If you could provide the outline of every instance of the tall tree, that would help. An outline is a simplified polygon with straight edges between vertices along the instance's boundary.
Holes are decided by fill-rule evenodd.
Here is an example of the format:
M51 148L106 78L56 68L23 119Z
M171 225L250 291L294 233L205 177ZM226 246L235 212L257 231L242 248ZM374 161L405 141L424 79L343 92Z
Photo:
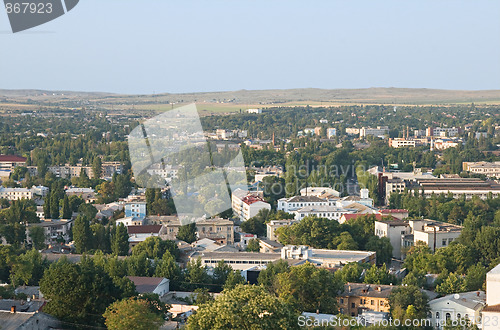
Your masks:
M95 157L95 158L92 165L92 169L94 177L94 179L98 179L101 177L102 173L102 161L100 157Z
M62 213L62 219L71 219L72 213L72 211L70 207L68 195L67 197L66 193L63 200Z
M83 253L91 249L92 249L92 233L90 227L89 221L85 216L79 215L76 219L73 228L73 237L75 246L77 253Z
M159 329L164 321L161 315L156 314L150 310L150 305L146 300L140 299L130 298L115 302L108 307L103 315L105 319L106 327L111 330L134 329L142 330Z
M122 256L128 255L129 248L129 244L128 240L129 238L128 234L127 229L121 222L115 229L115 233L111 245L113 254L117 255Z
M29 235L33 243L33 247L38 250L45 248L45 232L44 228L37 226L33 226L29 228Z
M189 224L180 227L176 237L178 239L186 242L189 244L197 240L196 229L196 225L194 222Z

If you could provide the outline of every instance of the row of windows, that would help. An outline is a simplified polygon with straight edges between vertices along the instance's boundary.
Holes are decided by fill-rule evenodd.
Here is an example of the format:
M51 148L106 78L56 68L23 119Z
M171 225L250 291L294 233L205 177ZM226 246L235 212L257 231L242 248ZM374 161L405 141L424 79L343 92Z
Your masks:
M274 261L261 261L243 260L224 260L224 263L235 264L264 264L271 263ZM204 263L207 264L216 264L221 260L215 260L209 259L211 260L205 260Z

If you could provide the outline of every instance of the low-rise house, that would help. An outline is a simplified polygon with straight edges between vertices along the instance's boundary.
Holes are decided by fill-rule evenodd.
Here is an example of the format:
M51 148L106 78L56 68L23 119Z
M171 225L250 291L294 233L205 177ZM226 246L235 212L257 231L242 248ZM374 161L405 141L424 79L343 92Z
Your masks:
M15 167L21 166L25 167L26 165L26 161L27 159L23 157L14 155L0 155L0 170L6 170L13 171Z
M378 219L375 222L375 235L379 237L387 237L390 241L393 248L392 253L393 258L401 259L402 255L402 236L411 234L411 227L407 221L397 220L388 220Z
M283 245L275 241L267 239L259 239L260 252L263 253L276 252L280 252L283 247Z
M129 244L131 249L136 245L146 240L147 238L155 236L159 236L163 234L165 230L162 225L134 225L126 227L129 235Z
M447 246L461 235L462 226L436 221L423 219L421 220L410 220L409 222L414 238L414 243L421 241L425 242L430 247L433 252L438 248Z
M432 317L431 318L433 326L438 329L442 329L448 320L454 321L465 320L470 322L470 324L480 325L476 322L480 319L480 314L486 304L486 294L482 291L474 291L472 292L465 292L447 295L443 297L431 300L429 302L430 309Z
M169 292L169 284L170 280L162 277L150 277L130 276L126 277L131 280L134 284L136 288L136 290L139 294L150 293L158 294L161 297Z
M207 219L201 218L192 220L196 225L196 230L198 239L208 238L216 241L222 244L234 244L234 224L231 220L219 218ZM182 225L182 223L177 216L148 216L146 219L147 223L161 223L165 228L162 238L172 240L176 239L179 229Z
M339 294L337 299L339 308L341 314L347 315L352 317L356 317L366 311L384 312L390 313L389 297L391 293L397 286L389 285L368 284L358 283L345 283L343 292Z
M144 225L144 220L143 218L131 217L124 217L126 218L122 218L118 219L115 221L116 225L122 224L127 227L130 226L140 226Z

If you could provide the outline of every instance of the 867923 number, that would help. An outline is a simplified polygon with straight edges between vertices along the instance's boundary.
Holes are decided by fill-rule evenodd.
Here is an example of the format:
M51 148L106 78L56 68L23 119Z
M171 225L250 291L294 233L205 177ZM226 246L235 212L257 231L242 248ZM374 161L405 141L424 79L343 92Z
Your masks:
M45 3L23 2L21 3L6 3L5 8L6 6L7 14L15 13L16 14L24 13L39 14L50 14L53 10L52 3Z

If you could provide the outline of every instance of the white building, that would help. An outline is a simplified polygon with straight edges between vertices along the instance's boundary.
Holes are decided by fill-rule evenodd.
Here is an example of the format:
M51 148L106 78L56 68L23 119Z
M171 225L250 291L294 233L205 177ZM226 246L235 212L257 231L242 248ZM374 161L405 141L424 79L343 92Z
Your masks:
M128 217L117 219L115 222L116 225L122 224L127 227L130 226L141 226L145 224L144 222L145 222L144 218L132 217Z
M482 310L483 330L491 330L498 329L498 325L500 321L500 264L487 273L486 278L486 302L487 306ZM494 321L498 321L495 324Z
M401 259L402 254L401 253L402 236L407 235L411 233L411 227L407 221L395 220L381 220L379 221L375 221L375 235L379 237L385 237L389 238L392 248L393 246L392 256L397 259Z
M359 134L360 138L364 138L370 135L372 136L384 138L388 135L389 131L389 130L388 126L379 126L376 128L369 128L363 127L359 130Z
M463 169L466 171L476 174L482 174L488 177L493 177L500 178L500 162L498 161L496 162L463 162Z
M412 229L413 239L414 243L421 241L427 244L432 251L434 251L439 248L447 246L461 235L462 226L436 221L422 219L424 220L409 220L409 224Z
M389 139L389 146L393 148L411 147L415 147L416 145L416 141L412 139L399 138L395 138L393 139Z
M247 113L254 114L260 114L262 113L262 109L258 108L260 109L247 109Z
M258 212L263 209L271 210L271 205L264 201L259 195L237 188L232 194L232 206L233 212L241 219L239 220L245 221L257 215Z
M295 215L295 220L301 220L308 216L314 216L320 218L326 218L332 220L340 221L340 218L345 214L350 214L357 213L358 209L340 208L336 206L326 205L321 205L317 206L306 206L301 208L297 210L290 212Z
M336 128L328 128L327 131L327 138L330 139L331 139L336 136Z
M466 326L466 321L468 321L472 324L481 325L479 323L481 311L485 307L486 294L482 291L475 291L471 292L467 292L452 294L440 298L434 299L429 301L430 310L432 316L431 320L434 327L441 330L448 320L449 321L460 322L462 319ZM493 328L498 330L498 327Z
M287 198L282 198L278 200L278 204L277 209L286 212L291 212L302 208L308 206L324 206L329 205L327 201L323 199L313 195L309 196L295 196Z
M300 189L300 195L303 196L313 196L324 199L326 198L335 197L340 197L340 192L339 192L334 189L326 187L308 187Z

